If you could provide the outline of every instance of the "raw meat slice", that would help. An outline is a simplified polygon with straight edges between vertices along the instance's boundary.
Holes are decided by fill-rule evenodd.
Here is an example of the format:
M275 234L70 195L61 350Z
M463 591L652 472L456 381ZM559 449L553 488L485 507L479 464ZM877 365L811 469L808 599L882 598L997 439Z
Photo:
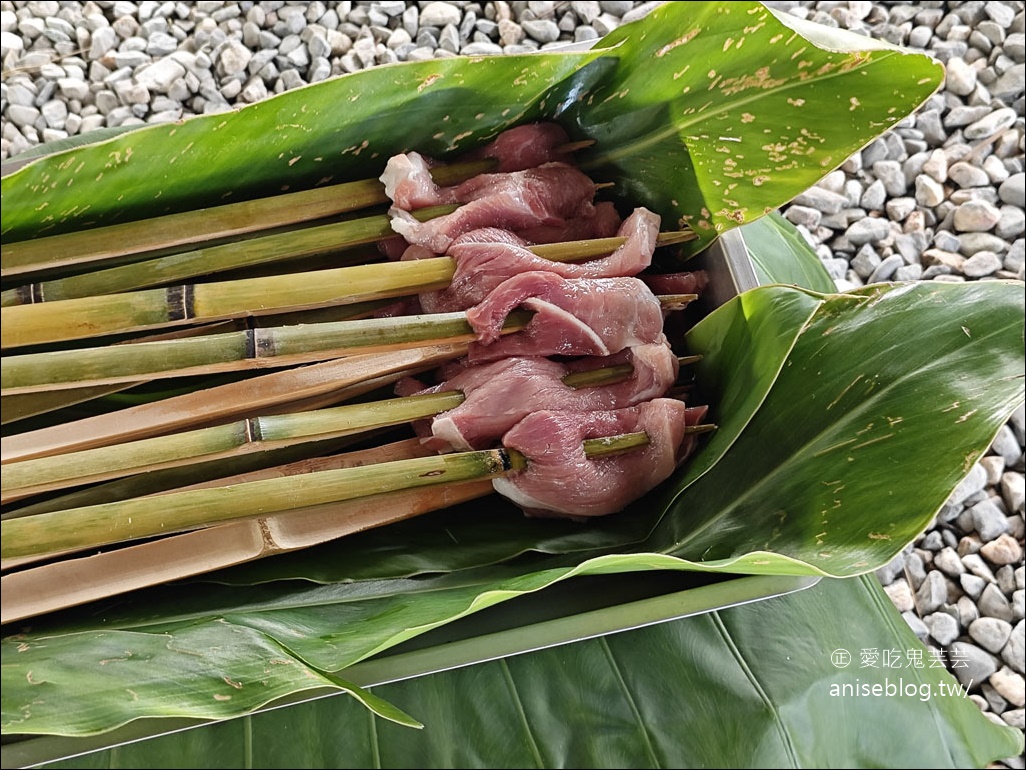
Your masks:
M480 149L469 154L469 159L494 158L498 163L497 171L502 172L518 171L555 161L567 161L569 153L560 149L569 143L569 137L562 127L554 123L533 123L513 127L500 134L491 142Z
M641 275L642 279L654 293L661 295L682 294L701 294L704 290L708 283L708 275L703 269L699 271Z
M421 294L421 304L426 312L436 313L466 310L481 301L504 281L515 275L532 271L551 272L566 278L591 278L629 276L636 275L650 265L659 229L659 217L646 209L639 208L620 226L618 234L628 239L624 245L607 256L580 262L558 262L539 257L532 253L522 239L507 231L491 228L476 230L461 236L449 247L449 254L456 262L454 277L446 289ZM422 258L425 250L418 246L410 246L403 258Z
M606 356L627 348L664 340L662 309L658 299L640 279L627 277L586 279L565 279L555 273L532 271L515 276L503 282L480 303L467 311L467 318L479 341L471 343L468 358L475 363L515 355L587 355ZM523 330L504 336L500 334L507 314L519 307L535 313Z
M634 405L663 395L677 379L678 362L667 345L658 343L633 348L616 356L582 359L570 365L539 357L516 357L465 368L442 384L421 392L463 391L466 399L459 406L435 416L430 422L434 440L427 443L437 451L483 449L493 446L505 432L530 413L542 408L587 411L616 409ZM574 388L565 384L562 379L572 371L591 371L621 364L629 364L634 368L628 377L618 382L598 386Z
M457 202L455 187L442 187L435 183L429 171L434 164L426 157L416 152L394 155L387 161L385 169L379 178L384 186L386 196L397 206L407 211L425 207Z
M660 398L632 407L611 411L586 412L544 411L532 413L504 435L502 442L505 447L521 452L527 459L527 468L493 480L493 487L532 516L559 516L582 518L615 513L668 478L683 458L680 450L685 441L684 426L697 423L704 414L704 408L690 410L680 400ZM593 459L586 457L582 443L586 439L629 433L643 430L649 437L649 445L625 453Z
M400 206L394 204L389 210L393 229L410 243L424 246L439 254L445 253L454 239L469 231L486 227L495 227L516 231L545 226L565 227L565 221L580 217L587 218L594 216L593 198L596 187L585 174L565 163L548 163L541 166L517 172L479 175L454 188L455 201L462 206L452 213L421 222Z
M561 127L553 123L534 123L515 127L500 134L490 143L466 156L468 160L491 158L498 162L495 171L501 173L521 171L547 163L568 160L568 153L560 149L569 143L569 137ZM430 171L441 164L417 152L393 155L388 161L380 179L384 186L386 195L398 208L409 211L419 208L456 202L457 186L443 187L435 183Z

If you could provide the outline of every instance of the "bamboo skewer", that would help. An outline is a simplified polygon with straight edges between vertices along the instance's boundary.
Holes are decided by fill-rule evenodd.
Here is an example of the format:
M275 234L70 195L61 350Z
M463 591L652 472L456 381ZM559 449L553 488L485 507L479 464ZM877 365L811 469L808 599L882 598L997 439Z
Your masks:
M254 329L195 337L91 348L6 356L0 362L0 392L3 396L70 388L79 388L165 378L285 366L318 361L356 353L381 352L449 342L472 341L476 335L462 312L339 321L330 323ZM522 311L509 314L504 324L503 333L515 332L528 322L531 314ZM659 298L665 308L676 308L695 299L698 295L665 295Z
M305 475L301 487L291 478L274 478L215 488L172 492L160 496L158 505L151 498L140 498L1 521L0 558L11 559L94 547L208 526L218 523L414 488L493 478L527 468L527 459L515 450L499 448L393 461L352 468L321 471ZM583 441L585 454L603 456L648 444L647 435L626 434Z
M4 437L0 442L0 461L6 463L119 443L212 424L225 424L249 415L270 414L289 406L291 411L344 401L410 374L432 368L467 353L467 344L457 343L389 353L353 356L252 378L129 408L52 427Z
M115 446L45 457L9 464L0 478L0 502L7 503L33 495L83 484L100 482L128 475L277 448L304 442L334 438L429 417L458 406L466 399L460 391L445 391L437 393L395 398L292 414L248 418L236 423L120 444ZM568 374L562 381L569 387L594 387L622 381L633 373L630 363Z
M0 303L4 307L120 293L157 286L177 283L199 276L224 272L240 268L340 251L345 248L375 242L394 235L388 214L380 214L212 246L38 283L28 284L2 292ZM451 213L457 206L446 205L421 209L411 213L421 221Z
M4 395L166 378L285 366L319 361L359 353L383 352L451 342L471 341L476 337L463 312L364 319L317 324L254 329L183 339L60 351L4 357L0 363L0 392ZM507 334L523 327L529 319L529 313L520 312L509 315L504 330Z
M294 226L390 202L383 185L378 179L365 179L325 187L188 211L69 233L3 244L0 277L9 277L90 264L138 255L172 252L197 243L218 242L262 231ZM484 158L479 160L461 161L429 169L433 181L440 186L450 186L495 169L496 159ZM567 154L592 146L593 139L565 143L555 152Z
M5 349L106 335L334 305L349 304L446 288L455 274L455 262L450 256L427 259L345 267L302 273L187 285L0 308L0 346ZM623 244L623 237L547 245L539 255L554 261L573 261L605 254ZM667 245L692 237L688 230L660 234L657 245Z
M2 623L7 623L95 600L199 574L275 554L306 548L377 526L389 524L490 494L493 488L488 480L408 490L233 522L77 558L68 559L4 575L0 580L4 596ZM357 466L369 462L380 462L427 455L428 451L414 439L343 455L321 458L316 467L323 469ZM260 472L261 476L307 472L302 468L289 466ZM18 564L16 559L2 563L5 570Z
M142 254L244 235L250 233L317 220L375 205L389 202L381 182L376 179L367 179L305 191L228 204L59 235L3 244L1 276L7 277L53 269L94 263L134 254ZM487 159L440 166L430 171L437 184L450 185L495 168L495 161Z

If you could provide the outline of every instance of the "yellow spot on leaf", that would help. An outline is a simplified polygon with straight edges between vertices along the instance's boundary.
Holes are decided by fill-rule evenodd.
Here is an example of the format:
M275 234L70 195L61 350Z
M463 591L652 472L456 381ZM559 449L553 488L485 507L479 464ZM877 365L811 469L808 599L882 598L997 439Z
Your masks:
M663 46L654 53L658 57L662 57L666 55L674 49L689 42L701 32L701 28L694 28L686 33L681 37Z

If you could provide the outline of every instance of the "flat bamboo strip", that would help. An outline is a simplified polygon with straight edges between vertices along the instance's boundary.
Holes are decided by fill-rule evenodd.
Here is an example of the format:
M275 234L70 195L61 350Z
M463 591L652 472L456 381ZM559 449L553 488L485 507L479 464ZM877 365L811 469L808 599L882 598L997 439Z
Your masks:
M0 424L6 425L36 416L79 404L133 387L134 383L102 385L8 395L3 395L0 404Z
M475 334L463 313L441 313L412 316L375 318L246 330L179 339L5 356L0 361L0 393L4 396L42 391L245 370L281 367L314 362L359 353L382 352L438 344L474 340ZM530 316L522 312L513 314L506 321L506 332L521 328Z
M157 498L142 498L9 520L0 522L0 558L8 559L103 545L183 531L222 522L326 504L406 489L492 478L525 466L523 458L503 449L496 449L393 461L360 467L324 471L305 475L300 485L295 478L267 479L230 486L168 493Z
M180 283L188 279L259 265L339 251L345 248L375 242L394 235L388 214L380 214L226 243L38 283L27 284L0 293L0 303L3 307L121 293L157 286ZM456 206L447 205L418 210L412 213L422 221L454 211Z
M388 202L383 185L375 178L309 190L168 215L54 236L3 244L0 274L5 277L52 269L93 263L117 257L176 248L206 241L235 237L249 233L316 220ZM494 161L485 160L442 166L431 171L438 184L448 185L494 168Z
M481 497L493 492L489 480L409 490L293 511L249 520L242 520L80 558L65 560L0 576L0 588L3 592L2 622L6 624L93 601L251 561L271 555L305 548L378 526L385 525Z
M210 424L231 422L244 416L269 413L278 408L321 397L344 399L355 392L362 392L365 383L434 366L466 354L467 344L460 343L388 353L354 356L260 376L62 425L0 438L0 462L6 463L119 443Z
M296 478L271 478L234 485L173 492L154 498L140 498L4 521L0 523L0 558L9 559L94 547L215 525L222 522L316 506L407 489L495 478L527 467L527 459L517 451L501 448L423 457L317 472L303 476L301 485ZM583 441L584 453L604 456L648 444L647 435L629 434Z
M217 487L270 478L280 478L300 475L317 471L358 466L401 459L430 456L436 454L417 439L406 439L363 449L313 457L258 469L222 475L195 483L180 485L152 492L138 492L112 497L105 500L90 500L86 502L77 502L76 495L66 496L71 504L55 504L47 511L37 511L37 513L57 511L136 497L153 497L176 491ZM61 553L19 558L0 561L0 569L6 571L44 560L63 557L77 551L66 551ZM19 516L6 516L5 520Z
M0 347L5 349L99 336L334 305L350 304L438 289L448 286L455 272L455 261L449 257L354 266L307 272L161 288L0 308ZM557 261L576 261L604 254L624 243L623 238L561 243L541 250L545 258ZM666 245L693 236L687 230L660 234L657 244Z

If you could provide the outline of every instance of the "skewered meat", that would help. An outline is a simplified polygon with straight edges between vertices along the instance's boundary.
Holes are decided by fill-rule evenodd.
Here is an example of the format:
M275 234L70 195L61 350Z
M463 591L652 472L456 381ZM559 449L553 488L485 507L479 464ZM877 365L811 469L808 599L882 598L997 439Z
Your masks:
M465 401L455 408L439 414L430 421L431 438L425 443L439 451L489 448L520 420L544 404L547 408L583 411L608 410L631 406L663 395L676 380L679 363L666 344L657 343L633 348L615 356L582 359L570 365L541 357L515 357L464 368L442 384L420 392L463 391ZM615 383L577 388L566 385L562 380L571 371L588 371L628 363L634 368L629 377Z
M568 134L556 123L535 123L515 127L503 132L490 143L468 155L469 160L492 158L497 162L495 172L502 173L521 171L552 162L566 162L569 154L563 149L569 141ZM394 155L390 158L380 179L384 185L386 194L398 208L408 211L424 207L457 202L456 187L441 187L434 182L429 170L439 165L419 152Z
M701 271L642 275L642 279L656 295L686 294L701 294L708 282L708 277L705 271Z
M502 441L505 447L521 452L527 459L527 468L493 480L493 488L525 510L528 515L547 516L591 517L617 512L670 476L690 446L684 431L686 425L697 424L704 414L704 408L692 409L673 399L658 398L626 409L589 412L537 411L526 417L504 435ZM591 459L586 456L582 444L585 439L637 432L647 432L650 444L626 453Z
M650 265L659 229L659 217L646 209L639 208L619 226L618 234L628 239L626 243L607 256L578 263L553 261L536 256L527 247L523 239L512 233L494 228L475 230L459 237L448 250L456 263L455 274L449 286L441 291L421 293L421 306L425 312L453 312L467 309L481 301L505 280L517 274L533 271L546 271L568 278L593 278L637 275ZM423 258L426 250L418 246L411 246L407 251L410 258Z
M497 172L505 172L518 171L555 161L568 161L569 153L564 148L569 142L569 137L562 127L554 123L532 123L514 127L501 133L491 142L480 149L469 154L470 159L493 158L498 162Z
M456 238L469 231L486 227L496 227L516 232L541 226L563 228L569 220L593 218L597 213L592 201L596 188L591 179L571 165L556 162L517 172L478 175L454 188L444 188L444 202L454 202L462 205L452 213L421 222L400 206L394 205L389 210L393 229L410 243L427 247L437 254L445 253Z
M479 341L470 344L469 358L474 363L516 355L608 356L626 348L664 340L662 308L658 300L641 280L629 277L586 279L565 279L551 272L532 271L520 274L503 282L480 303L467 311L467 318ZM535 313L523 330L500 337L505 317L519 306Z

